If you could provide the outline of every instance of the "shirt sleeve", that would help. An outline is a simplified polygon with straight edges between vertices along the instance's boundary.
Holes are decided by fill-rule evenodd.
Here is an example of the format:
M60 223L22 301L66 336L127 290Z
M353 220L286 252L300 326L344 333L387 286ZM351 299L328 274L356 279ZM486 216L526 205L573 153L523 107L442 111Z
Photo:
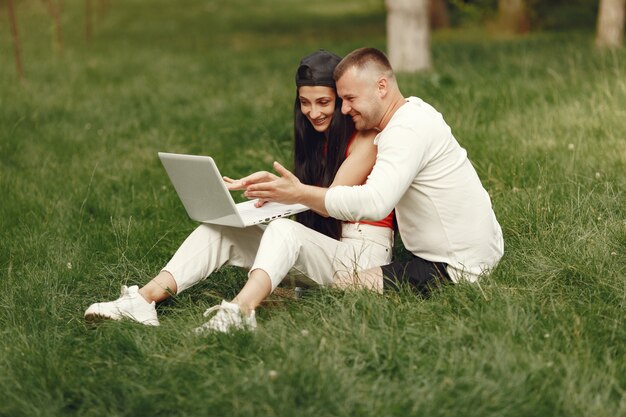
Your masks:
M395 126L385 130L378 138L378 152L375 164L365 183L359 186L337 186L328 190L325 197L325 208L331 216L339 219L355 221L362 220L379 220L385 218L401 199L423 166L426 160L427 142L422 135L418 135L413 129L401 126Z

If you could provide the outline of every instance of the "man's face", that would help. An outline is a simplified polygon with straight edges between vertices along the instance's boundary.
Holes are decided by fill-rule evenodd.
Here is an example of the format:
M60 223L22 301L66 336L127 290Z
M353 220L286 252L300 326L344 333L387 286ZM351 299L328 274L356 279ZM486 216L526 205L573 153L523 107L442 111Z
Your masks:
M378 93L377 80L367 70L359 71L354 67L347 70L340 79L336 81L337 93L343 99L341 111L344 114L351 116L357 130L366 130L376 128L381 121L382 117L382 103Z

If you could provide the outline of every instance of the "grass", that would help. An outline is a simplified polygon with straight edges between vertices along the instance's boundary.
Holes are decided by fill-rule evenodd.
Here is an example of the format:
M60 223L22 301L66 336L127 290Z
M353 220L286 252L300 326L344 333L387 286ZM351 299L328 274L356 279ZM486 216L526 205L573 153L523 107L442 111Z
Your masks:
M143 283L156 273L195 225L186 216L156 156L157 150L213 155L226 174L236 176L268 167L273 159L290 162L293 71L300 57L321 47L343 54L364 44L384 48L384 9L379 1L324 1L305 6L292 0L148 2L136 0L111 5L96 21L92 41L83 39L83 5L63 2L64 55L55 54L46 10L42 2L22 1L17 4L27 82L17 83L8 30L0 30L0 193L0 340L0 416L272 415L283 416L421 415L436 416L626 416L626 328L624 321L626 282L626 123L626 54L593 50L591 32L538 33L519 39L499 39L478 31L451 30L435 34L433 45L435 72L399 77L404 94L420 96L440 109L477 169L490 194L505 236L506 254L494 274L479 285L450 286L423 300L408 291L384 295L313 290L297 302L278 298L260 309L257 333L195 338L189 330L202 322L201 311L222 299L232 297L245 280L245 272L227 268L190 290L159 306L162 327L148 329L132 323L107 323L92 329L81 320L84 309L92 302L116 297L121 284Z

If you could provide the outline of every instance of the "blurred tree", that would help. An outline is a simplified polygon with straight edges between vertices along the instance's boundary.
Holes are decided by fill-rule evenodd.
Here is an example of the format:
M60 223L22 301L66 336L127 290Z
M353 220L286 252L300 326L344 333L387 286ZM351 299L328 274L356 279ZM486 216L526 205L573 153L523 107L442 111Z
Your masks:
M92 37L93 30L92 15L92 5L91 0L85 0L85 37L86 41L90 41Z
M505 31L515 33L527 33L530 29L528 11L524 0L499 0L498 2L499 24L500 28Z
M452 26L461 26L467 24L473 25L476 24L482 25L487 21L493 19L494 16L497 16L497 0L448 0L450 22Z
M14 53L17 72L18 76L21 81L25 79L24 72L21 59L21 51L19 39L18 29L17 22L13 0L6 0L10 24L14 49Z
M412 72L432 69L430 43L429 10L429 0L386 0L387 14L387 48L390 61L395 70L401 72Z
M59 7L58 3L53 0L45 0L47 5L48 11L53 21L53 45L55 50L62 54L63 52L63 45L61 24Z
M625 4L625 0L600 0L597 23L596 44L600 47L621 47L623 44L624 24Z
M434 30L442 28L446 28L450 26L450 21L447 2L446 0L429 0L429 16L430 28Z
M599 0L524 0L525 11L527 20L523 24L527 29L556 30L568 30L591 29L596 27ZM500 15L500 0L447 0L448 9L451 26L478 25L483 25L493 21L498 22Z
M532 29L551 30L568 30L591 29L595 28L597 22L598 0L526 0L526 4L530 15Z

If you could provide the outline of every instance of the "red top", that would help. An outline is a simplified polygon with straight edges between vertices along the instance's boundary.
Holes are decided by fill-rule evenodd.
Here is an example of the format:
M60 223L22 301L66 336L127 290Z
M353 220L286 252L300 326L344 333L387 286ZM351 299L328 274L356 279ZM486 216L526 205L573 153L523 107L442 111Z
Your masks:
M350 222L353 223L367 224L380 227L387 227L393 230L394 210L392 210L386 217L378 221L366 221L364 220L356 222ZM348 156L348 152L356 136L356 131L349 141L346 150L346 159Z

